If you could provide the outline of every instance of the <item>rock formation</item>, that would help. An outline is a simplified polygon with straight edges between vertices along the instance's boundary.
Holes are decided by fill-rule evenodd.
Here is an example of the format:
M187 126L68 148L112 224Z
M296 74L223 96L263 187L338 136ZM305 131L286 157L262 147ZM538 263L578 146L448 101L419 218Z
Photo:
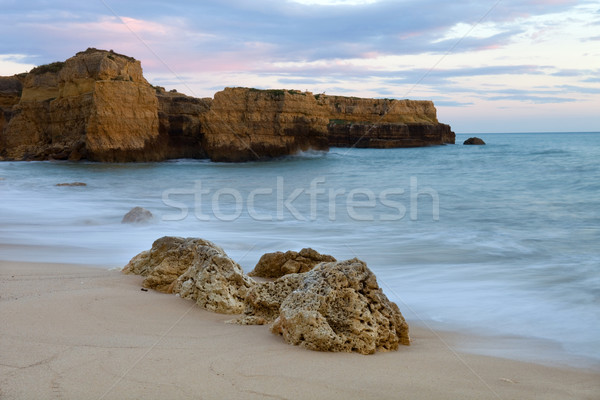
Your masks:
M254 282L243 273L242 268L225 253L221 248L209 241L194 238L164 237L154 241L151 249L143 252L134 257L123 269L124 273L141 275L145 277L142 286L165 292L178 294L182 297L194 300L199 306L218 313L231 314L242 313L244 306L244 299Z
M22 91L22 81L23 75L20 80L18 76L12 77L0 77L0 150L6 146L2 142L2 136L1 134L12 117L12 111L14 106L19 103Z
M150 222L153 218L153 214L148 210L141 207L135 207L123 216L121 223L140 224Z
M324 95L315 95L319 104L327 108L330 119L334 120L357 123L363 123L367 122L376 123L389 123L414 124L421 123L438 124L434 103L430 101L398 100L394 99L375 99Z
M364 354L371 354L377 351L397 350L399 344L410 345L409 328L397 306L388 300L379 287L375 276L362 261L355 259L339 262L321 262L307 272L287 274L273 281L256 282L243 274L241 267L228 257L222 249L209 241L191 238L163 237L154 242L151 249L135 256L123 269L123 273L144 275L143 286L195 300L198 305L216 312L242 315L228 322L246 325L259 325L271 323L271 332L282 335L286 342L313 350L357 352ZM312 259L334 257L320 255L312 249L303 249L304 254ZM289 253L275 253L281 260Z
M328 109L330 122L328 128L329 146L336 147L378 148L417 147L432 145L454 144L455 136L449 125L438 123L434 102L428 101L398 100L392 99L372 99L336 96L317 95L318 103Z
M162 87L155 87L158 103L159 129L161 137L166 138L167 142L165 148L165 158L169 159L182 158L186 158L203 159L208 158L203 141L204 135L200 119L200 115L205 114L210 108L213 99L207 98L201 99L189 96L173 91L166 92Z
M486 144L481 138L475 137L471 137L463 142L463 145L484 145Z
M0 160L86 159L96 161L154 161L177 158L209 158L214 161L243 161L264 159L292 154L304 150L327 150L330 146L387 148L394 147L410 147L454 143L454 135L449 126L438 122L432 101L392 100L320 95L293 90L261 90L249 88L228 88L215 94L214 99L199 99L151 85L144 79L140 62L132 58L109 51L89 49L63 61L34 68L29 73L11 77L0 77Z
M449 125L439 123L435 124L429 124L425 123L413 124L371 123L340 123L335 121L329 124L329 142L332 147L380 148L395 148L418 147L447 144L454 144L454 134L451 130Z
M281 304L302 282L304 278L304 274L295 273L286 275L274 281L260 282L255 284L250 290L244 301L244 307L242 316L228 322L244 325L260 325L272 323L279 317Z
M326 110L318 106L315 97L310 93L288 90L260 90L248 88L227 88L220 92L216 93L209 112L202 115L203 123L205 127L205 148L212 161L243 161L284 156L311 149L318 150L328 150L327 127L328 120Z
M318 264L322 262L332 262L337 260L329 255L323 255L310 248L305 248L298 252L293 251L281 252L267 253L262 256L252 272L248 274L250 276L268 278L278 278L284 275L295 273L301 273L306 272L312 269Z
M132 58L107 51L89 49L63 62L55 63L33 69L24 79L22 94L19 103L13 108L12 117L2 133L3 145L1 155L6 159L28 160L43 159L86 159L100 161L127 161L164 159L161 154L153 154L150 146L158 140L158 128L157 99L153 89L143 77L140 62Z
M272 325L271 332L282 335L286 342L313 350L356 352L363 354L371 354L377 351L397 350L399 344L410 345L409 328L395 303L389 301L377 284L375 276L368 268L365 263L357 259L339 262L323 263L307 273L301 275L301 283L282 302L279 311L279 316Z

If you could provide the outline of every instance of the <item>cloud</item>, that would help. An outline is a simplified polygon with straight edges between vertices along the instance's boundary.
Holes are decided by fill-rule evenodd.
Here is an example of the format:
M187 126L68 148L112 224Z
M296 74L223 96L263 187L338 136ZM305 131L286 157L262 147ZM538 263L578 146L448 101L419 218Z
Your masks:
M578 100L574 98L559 97L553 96L544 96L522 95L507 95L503 96L492 96L486 97L487 100L494 101L499 101L512 100L522 102L527 102L537 104L562 103L575 102Z
M510 75L538 75L543 73L542 67L533 65L501 65L497 66L470 67L451 69L435 69L431 70L423 69L416 69L395 72L395 77L387 80L388 82L398 84L415 84L419 82L425 85L436 85L452 83L454 78L481 76Z
M591 94L600 94L600 87L588 87L569 85L562 85L557 87L561 89L570 92L580 93Z
M444 38L447 31L459 24L473 25L490 10L490 4L473 2L443 2L431 0L381 1L363 5L309 5L288 1L258 0L251 2L236 0L207 0L200 2L127 1L81 2L57 1L50 3L38 0L26 2L13 2L2 11L0 33L4 37L21 37L21 43L27 43L28 53L44 57L57 56L61 49L69 49L70 54L100 42L111 47L123 46L129 48L141 45L129 30L118 26L116 15L120 15L130 28L161 53L170 45L185 51L186 56L199 58L231 53L247 54L249 44L270 49L260 55L265 63L283 60L294 61L345 58L360 58L369 53L386 54L418 54L424 52L446 52L453 42ZM486 20L505 23L523 15L554 12L568 6L571 2L554 2L548 4L533 0L519 2L506 0L487 15ZM454 50L465 51L492 48L505 45L519 30L510 29L489 37L468 37ZM20 44L5 43L1 52L17 52Z
M204 0L200 2L150 0L74 2L70 0L36 0L24 1L8 0L3 2L0 17L0 35L7 40L0 41L0 55L20 54L21 58L13 60L13 67L37 65L65 59L88 47L109 49L141 59L145 74L151 82L183 91L191 87L195 92L210 95L226 86L289 87L342 94L395 97L399 94L435 99L437 105L450 108L455 112L478 107L505 100L529 103L528 107L544 110L544 105L581 101L590 104L598 97L598 53L588 40L597 40L590 27L598 26L598 15L588 12L594 3L571 0L504 0L497 2L422 0L383 0L362 4L347 4L334 0L329 4L314 4L317 0ZM0 74L9 74L6 62L0 62Z
M436 107L466 107L471 106L475 103L471 102L463 102L448 100L435 100L434 98L434 103Z

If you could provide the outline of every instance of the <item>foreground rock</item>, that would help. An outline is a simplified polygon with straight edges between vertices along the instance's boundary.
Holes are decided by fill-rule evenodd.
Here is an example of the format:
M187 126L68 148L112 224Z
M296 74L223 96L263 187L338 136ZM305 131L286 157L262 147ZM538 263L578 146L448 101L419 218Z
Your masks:
M333 256L321 254L311 248L305 248L298 252L293 251L281 252L267 253L262 256L252 272L248 274L250 276L268 278L278 278L284 275L295 273L301 273L306 272L312 269L318 264L322 262L330 262L337 261Z
M463 145L485 145L486 143L481 139L477 137L471 137L463 142Z
M152 213L148 210L141 207L135 207L129 211L122 219L121 223L138 224L146 223L151 221L154 217Z
M304 274L288 274L274 281L258 283L252 287L245 299L245 304L242 316L228 322L244 325L260 325L272 323L279 317L281 304L293 291L297 289L304 279Z
M410 345L408 326L395 303L389 301L377 284L375 276L368 268L365 263L357 259L339 262L320 264L313 270L301 275L301 282L282 302L279 311L279 316L272 325L271 332L282 335L286 342L313 350L356 352L363 354L371 354L377 351L397 350L399 344Z
M244 306L244 299L254 282L244 274L241 267L234 261L219 247L211 242L202 239L171 237L163 237L154 242L151 249L143 252L134 257L123 270L124 273L141 275L146 277L142 286L168 293L175 293L184 298L195 300L199 306L218 313L231 314L242 313Z
M410 345L409 328L397 306L386 297L378 286L375 276L362 261L355 259L339 262L321 262L308 272L287 274L274 281L258 283L243 274L241 267L227 256L221 248L206 240L193 238L163 237L154 242L151 249L138 254L124 267L123 273L144 275L143 286L195 300L198 305L216 312L243 315L228 322L247 325L272 323L271 332L282 335L286 342L313 350L355 352L371 354L377 351L397 350L399 344ZM303 249L305 255L311 255L315 258L334 258L320 254L310 249Z

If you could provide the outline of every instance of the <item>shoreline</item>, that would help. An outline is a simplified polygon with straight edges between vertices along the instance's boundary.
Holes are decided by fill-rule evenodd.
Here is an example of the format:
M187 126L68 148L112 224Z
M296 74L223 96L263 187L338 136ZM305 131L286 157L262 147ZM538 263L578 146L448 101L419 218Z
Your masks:
M204 398L366 398L463 399L531 398L541 396L547 399L592 399L600 394L600 371L582 368L556 367L468 353L458 343L467 343L474 338L458 333L429 330L410 320L412 345L393 352L366 356L350 353L320 353L289 345L268 331L267 326L240 326L223 323L232 316L211 313L175 296L152 291L141 291L141 276L123 275L120 271L87 266L0 261L0 317L3 322L0 334L0 399L33 398L187 398L200 396Z

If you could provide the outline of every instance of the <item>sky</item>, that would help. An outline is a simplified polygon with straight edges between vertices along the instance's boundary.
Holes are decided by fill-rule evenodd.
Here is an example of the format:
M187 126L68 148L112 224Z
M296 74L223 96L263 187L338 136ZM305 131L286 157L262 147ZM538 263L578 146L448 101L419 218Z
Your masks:
M209 97L226 87L282 88L346 96L427 100L434 100L440 122L449 123L456 133L600 131L600 1L542 0L236 0L171 1L137 0L0 0L0 75L10 75L30 70L33 66L64 60L89 47L111 50L134 57L142 62L145 77L150 83L198 97Z

